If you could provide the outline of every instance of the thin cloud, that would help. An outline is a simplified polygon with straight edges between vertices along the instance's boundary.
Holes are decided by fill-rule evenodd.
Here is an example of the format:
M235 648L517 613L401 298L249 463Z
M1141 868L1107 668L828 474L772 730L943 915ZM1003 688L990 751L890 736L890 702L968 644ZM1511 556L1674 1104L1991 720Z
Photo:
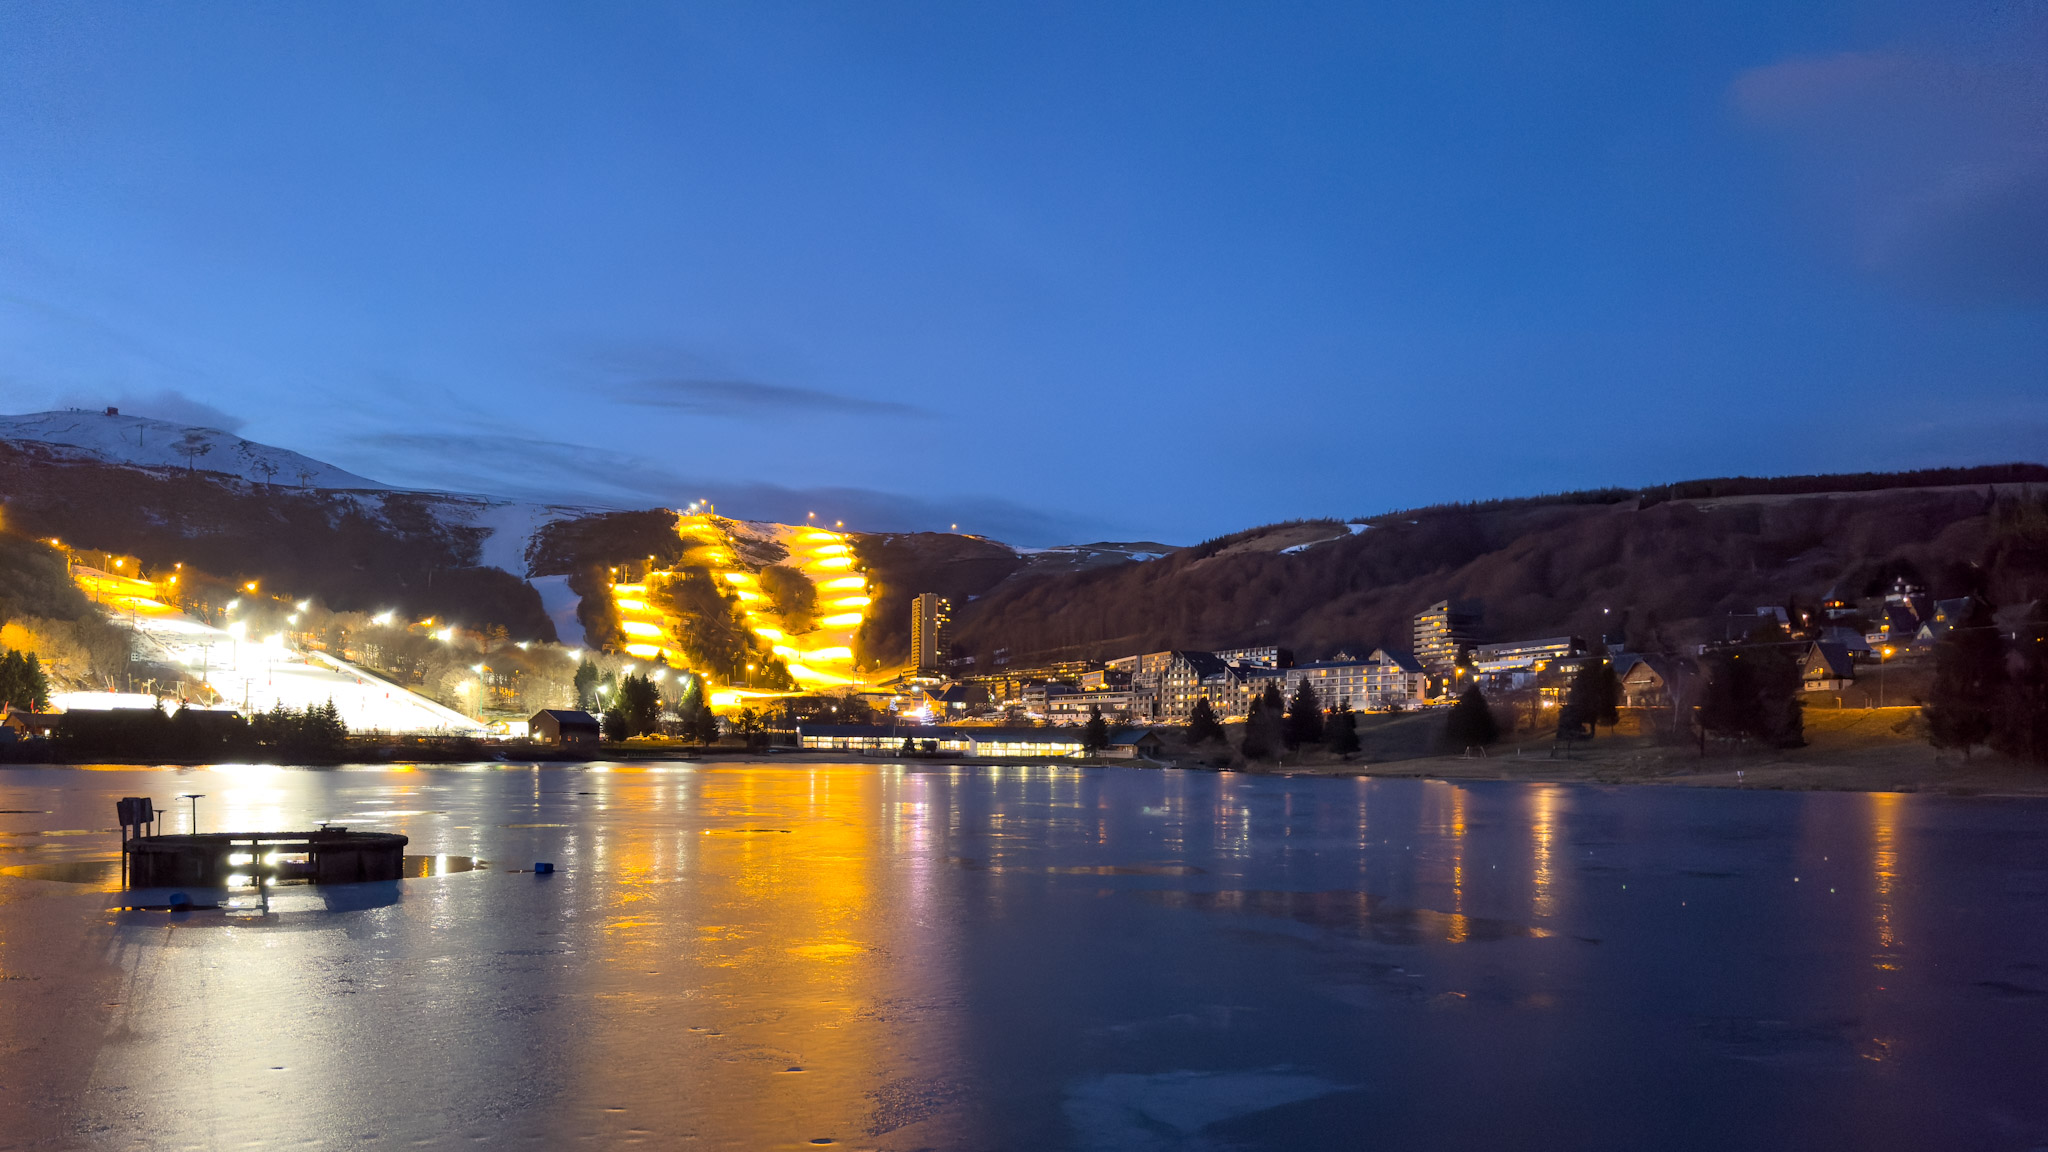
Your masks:
M1729 89L1730 103L1745 120L1787 142L1787 160L1815 205L1822 228L1841 228L1852 259L1860 268L1928 296L1958 304L2034 304L2048 299L2048 116L2048 73L2037 62L2048 49L2048 17L2015 15L1999 35L1966 50L1934 48L1787 58L1736 76Z
M930 415L925 410L904 403L845 396L819 390L741 380L696 379L644 380L616 387L613 396L625 403L705 416L740 419L783 418L808 415L920 418Z
M1102 537L1116 527L1093 517L1036 509L998 498L968 497L940 500L853 487L797 488L756 481L736 481L687 476L640 458L569 442L482 433L383 433L360 434L351 440L379 473L413 486L547 503L619 507L678 506L709 498L724 515L797 524L815 511L820 520L844 520L851 529L872 532L943 531L950 527L1024 546L1042 546Z

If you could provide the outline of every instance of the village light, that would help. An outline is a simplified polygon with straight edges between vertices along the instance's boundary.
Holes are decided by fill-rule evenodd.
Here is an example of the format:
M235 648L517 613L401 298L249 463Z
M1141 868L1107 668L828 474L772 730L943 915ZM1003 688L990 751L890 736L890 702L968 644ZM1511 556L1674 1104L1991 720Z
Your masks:
M257 590L258 586L257 582L252 581L245 584L245 589L249 592L253 593Z

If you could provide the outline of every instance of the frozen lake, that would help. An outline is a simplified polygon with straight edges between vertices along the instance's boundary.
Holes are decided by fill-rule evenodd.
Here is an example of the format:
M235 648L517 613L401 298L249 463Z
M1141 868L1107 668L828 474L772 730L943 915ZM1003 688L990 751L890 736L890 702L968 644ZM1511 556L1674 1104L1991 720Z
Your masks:
M2034 1149L2048 1146L2048 802L1915 796L1269 778L1130 768L767 765L300 769L0 768L0 1148L593 1147L976 1149ZM113 799L198 793L201 830L285 829L325 821L410 835L412 853L484 860L477 868L380 885L281 889L269 913L128 911L92 861L114 858ZM183 800L164 830L186 831Z

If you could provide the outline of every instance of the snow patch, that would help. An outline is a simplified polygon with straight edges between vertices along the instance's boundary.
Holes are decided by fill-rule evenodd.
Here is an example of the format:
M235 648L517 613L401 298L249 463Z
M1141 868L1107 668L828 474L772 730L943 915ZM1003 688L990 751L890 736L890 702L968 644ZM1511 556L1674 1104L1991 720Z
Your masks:
M101 462L151 468L188 469L231 475L250 482L323 489L386 490L392 487L354 474L299 453L253 442L224 431L143 417L115 415L89 411L59 411L0 417L0 439L36 442L70 450L70 454Z
M554 624L560 643L572 647L587 647L587 639L577 614L580 597L569 588L567 574L534 578L529 581L540 595L544 610Z

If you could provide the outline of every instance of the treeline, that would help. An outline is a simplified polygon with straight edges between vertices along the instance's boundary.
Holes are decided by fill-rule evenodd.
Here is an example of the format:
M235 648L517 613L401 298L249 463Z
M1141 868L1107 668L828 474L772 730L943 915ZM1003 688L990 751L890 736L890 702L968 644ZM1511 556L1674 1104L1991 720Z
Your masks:
M49 683L37 655L9 649L0 658L0 704L6 708L40 712L49 709Z
M1961 750L1967 758L1975 747L1988 746L2011 757L2035 763L2048 762L2048 607L2037 602L2026 619L2009 636L1996 625L1990 604L1975 598L1969 615L1937 645L1935 677L1922 711L1930 742L1937 748Z
M629 673L621 677L601 672L593 662L586 661L579 666L575 680L579 708L600 717L603 739L615 743L642 736L663 735L709 744L717 740L721 729L705 695L702 678L690 673L679 674L675 691L665 699L662 687L647 674Z
M1270 683L1251 707L1241 732L1238 750L1248 761L1274 761L1284 753L1319 748L1346 758L1359 752L1361 745L1356 726L1357 716L1344 701L1325 712L1312 685L1303 681L1290 702L1276 685ZM1197 701L1186 729L1188 741L1198 748L1208 744L1228 745L1227 733L1206 697ZM1102 740L1094 747L1107 746L1106 729ZM1090 718L1091 727L1100 722L1098 716Z
M271 757L327 763L342 757L347 750L348 730L331 701L296 711L281 705L246 719L237 713L187 708L170 715L163 708L68 712L58 717L50 749L61 761L145 761L208 762Z

